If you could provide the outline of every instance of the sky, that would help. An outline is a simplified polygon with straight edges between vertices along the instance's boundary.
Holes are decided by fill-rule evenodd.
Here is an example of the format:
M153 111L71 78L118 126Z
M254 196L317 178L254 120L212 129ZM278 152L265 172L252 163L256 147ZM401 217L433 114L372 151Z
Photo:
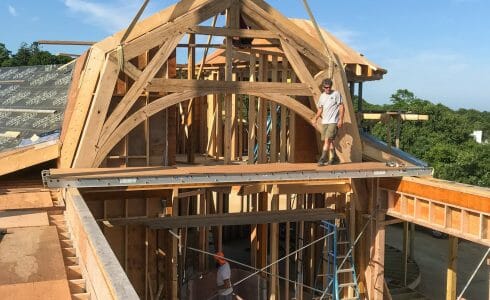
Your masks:
M436 103L441 103L453 109L463 108L490 111L490 34L490 0L484 0L349 0L338 1L326 0L308 0L309 4L318 23L353 48L381 67L388 70L383 80L364 83L363 96L369 102L379 104L389 103L390 96L399 89L408 89L418 97ZM128 26L144 0L0 0L0 43L4 43L9 50L16 52L22 42L32 43L37 40L67 40L98 41ZM288 17L309 19L302 0L268 0L267 2ZM151 0L143 16L147 16L176 2L176 0ZM82 53L85 47L62 47L46 45L42 49L55 53Z

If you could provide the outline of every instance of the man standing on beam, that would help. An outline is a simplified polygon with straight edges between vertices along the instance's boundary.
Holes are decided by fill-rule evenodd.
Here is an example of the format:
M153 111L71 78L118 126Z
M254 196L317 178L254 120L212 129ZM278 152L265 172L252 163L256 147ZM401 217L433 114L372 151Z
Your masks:
M343 125L344 109L342 98L339 92L332 89L332 79L325 79L322 83L324 90L319 99L317 105L317 113L312 120L313 125L316 126L318 118L322 118L320 131L321 133L321 139L324 141L322 154L318 162L318 166L330 165L334 163L335 151L334 142L338 129Z

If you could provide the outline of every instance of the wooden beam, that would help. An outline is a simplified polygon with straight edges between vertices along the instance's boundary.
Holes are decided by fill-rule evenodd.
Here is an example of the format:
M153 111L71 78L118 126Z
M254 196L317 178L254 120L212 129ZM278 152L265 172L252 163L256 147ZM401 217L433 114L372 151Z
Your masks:
M196 0L192 1L186 0L188 1L181 1L164 9L145 19L137 23L131 31L126 40L127 43L132 41L145 34L159 27L180 17L190 11L198 9L205 4L210 2L210 0ZM98 47L106 52L112 51L118 47L122 38L126 32L126 28L101 41L96 44Z
M150 103L146 106L140 109L128 118L125 119L116 129L111 132L109 137L101 144L98 152L97 152L92 164L93 167L98 167L106 156L119 141L123 138L134 128L142 122L153 115L164 109L181 102L195 97L202 96L195 92L188 92L176 93L164 96Z
M99 140L98 145L103 145L110 135L124 118L142 92L144 88L154 77L161 67L169 57L174 50L177 43L182 38L182 34L172 35L166 43L162 45L151 61L146 67L137 81L133 83L133 84L126 94L113 111L104 124Z
M88 56L90 51L87 50L79 57L76 60L74 68L72 72L72 78L70 86L67 97L67 101L64 113L63 121L61 127L61 131L60 140L62 144L67 133L68 126L70 122L72 116L79 92L80 80L84 73L83 71Z
M381 120L385 118L385 116L395 117L399 117L401 120L414 121L425 121L429 120L429 115L419 114L404 113L400 113L394 112L395 113L387 112L385 113L363 113L361 117L365 120Z
M348 81L342 63L339 58L335 53L333 59L334 63L333 78L334 86L340 93L343 99L344 111L344 125L338 130L337 147L341 150L336 152L342 162L361 162L363 150L356 117L350 94L350 91L347 85Z
M188 92L184 92L171 94L158 99L150 103L146 106L140 109L132 115L124 120L111 134L106 140L104 144L101 145L92 165L95 167L99 166L105 157L116 144L134 128L149 117L173 105L191 98L203 96L208 93L205 91L190 91ZM287 107L307 120L311 120L315 113L305 106L291 97L279 94L259 93L251 92L250 95L264 98L278 103Z
M280 236L279 229L279 223L272 223L270 227L270 260L275 263L279 258L279 240ZM279 273L279 267L277 263L271 266L271 276L270 295L269 300L275 300L280 299L280 290L279 279L277 276ZM271 201L271 211L273 212L279 210L279 195L273 195Z
M252 164L255 163L255 152L254 154L255 149L257 133L255 123L256 125L257 107L257 100L255 96L251 95L249 98L248 115L248 127L249 131L248 136L248 164ZM256 74L257 58L255 52L250 52L249 71L249 81L253 82L257 81Z
M485 188L472 187L458 183L432 179L402 177L404 178L386 178L380 179L380 187L392 191L399 193L404 193L423 198L429 199L443 203L460 207L488 214L490 213L490 195Z
M5 152L0 157L0 176L17 171L52 160L54 160L60 157L60 143L57 141L50 141L27 147L17 149Z
M270 162L278 162L279 143L277 130L278 126L278 106L275 102L271 102L270 107L271 120L270 141ZM271 82L278 82L278 56L272 56L271 71Z
M170 217L154 218L143 217L123 218L116 218L104 220L113 225L141 225L156 229L189 227L212 226L243 225L258 223L262 224L275 223L279 223L301 221L312 221L327 220L345 217L344 214L338 213L328 208L316 208L318 209L296 210L292 211L286 210L249 212L245 213L221 213L209 215L174 216Z
M83 77L80 78L80 83L79 92L76 98L72 114L70 118L70 122L63 128L66 132L62 146L59 165L63 168L71 167L83 128L91 103L93 95L101 69L105 60L104 52L95 46L93 46L90 51L84 70Z
M192 123L194 123L194 111L196 106L195 101L199 100L192 99L186 103L188 103L187 111L185 115L186 119L185 125L187 128L187 144L186 148L187 154L187 163L194 163L195 157L195 153L197 141L196 129L197 125ZM196 73L196 52L195 48L190 48L189 46L188 51L187 81L195 79ZM189 36L189 43L195 42L195 34L190 33Z
M115 55L109 55L104 64L102 69L100 78L98 82L94 97L84 128L83 133L81 137L79 146L73 163L73 167L90 167L92 155L96 152L96 145L102 129L103 123L106 117L119 73L119 66Z
M128 41L123 48L125 58L130 59L165 42L172 40L172 37L176 35L182 36L186 29L192 26L194 26L224 11L234 1L230 0L224 0L220 1L208 0L201 6L196 9L190 10L184 13L172 22L165 23L153 30L147 32L131 41ZM188 3L182 5L190 5L189 1L184 1ZM178 43L175 43L174 49Z
M132 79L132 80L137 81L140 76L141 76L142 72L142 71L129 61L125 61L127 62L124 62L124 69L122 70L126 75Z
M152 92L162 92L166 93L171 92L177 92L195 90L205 91L208 93L224 94L228 93L233 94L250 94L251 92L266 93L280 93L286 95L311 96L312 94L307 85L302 83L260 82L234 81L193 80L170 79L154 78L146 89L146 90Z
M285 40L281 39L281 44L285 54L291 66L295 72L297 76L302 83L306 84L308 88L311 92L313 96L313 99L310 99L310 108L316 108L316 103L320 99L321 92L318 86L315 81L296 48L291 45L290 43Z
M303 30L296 25L279 12L263 1L259 0L243 0L242 12L254 22L259 25L264 29L268 29L286 39L290 41L292 45L307 57L321 69L327 68L326 62L329 60L319 49L323 49L320 43L308 34L305 34Z
M225 117L224 140L224 163L229 164L235 155L230 152L235 148L231 146L234 142L232 134L232 127L235 121L236 114L234 113L233 108L234 104L232 102L233 100L232 93L227 92L225 95ZM233 61L232 54L233 42L232 37L228 36L225 39L226 50L225 48L225 82L232 82L233 70ZM239 27L239 6L234 2L227 10L226 15L226 28L235 29Z
M89 41L77 41L59 40L39 40L35 42L39 44L54 45L73 45L90 46L96 43L97 42Z
M265 192L269 193L270 192L272 188L271 185L261 184L255 184L253 185L247 185L241 186L239 192L238 190L238 195L240 196L244 196L252 194L256 194L261 192Z
M322 184L278 184L276 192L278 194L305 194L326 193L346 193L351 192L351 185L347 182L338 182L340 183Z
M267 30L238 29L228 28L221 28L205 26L193 26L187 29L187 33L192 33L208 35L219 36L232 37L249 38L272 39L278 39L279 35Z

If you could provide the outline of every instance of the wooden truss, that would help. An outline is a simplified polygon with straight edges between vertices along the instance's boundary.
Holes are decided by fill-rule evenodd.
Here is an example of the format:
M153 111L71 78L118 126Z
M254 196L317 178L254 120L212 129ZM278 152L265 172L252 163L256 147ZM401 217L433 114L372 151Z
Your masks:
M183 1L137 24L130 33L124 44L119 45L122 31L92 46L84 62L80 60L74 87L70 93L68 119L64 127L60 164L61 167L98 167L117 145L136 128L164 110L192 99L196 101L210 95L224 96L224 125L223 135L226 141L235 138L236 114L236 95L248 95L250 99L249 105L259 105L258 116L253 115L249 106L249 117L263 123L265 107L272 103L271 110L280 105L309 122L316 110L315 103L320 94L319 83L331 70L336 88L341 92L346 107L345 124L341 131L338 152L341 162L361 161L361 143L343 67L338 57L333 57L334 65L327 65L328 58L318 41L277 11L261 0L198 0L194 1ZM224 37L226 64L222 76L209 77L205 80L196 80L195 52L189 50L188 79L176 79L170 67L175 60L175 49L186 35L205 34ZM251 47L248 56L241 52L237 60L238 47L233 44L237 38L260 38L280 46L280 53L271 56ZM226 25L222 28L201 26L203 22L226 11ZM251 76L245 79L233 76L241 62L247 65ZM232 147L227 147L225 142L223 155L226 163L235 157ZM259 145L264 134L253 129L249 134L255 134ZM240 20L245 20L251 29L239 28ZM191 49L197 45L190 39L185 46ZM141 106L141 99L146 96L149 100ZM309 99L305 105L297 97ZM265 126L258 126L258 130L265 131ZM311 141L314 150L317 141ZM278 76L282 73L291 75Z

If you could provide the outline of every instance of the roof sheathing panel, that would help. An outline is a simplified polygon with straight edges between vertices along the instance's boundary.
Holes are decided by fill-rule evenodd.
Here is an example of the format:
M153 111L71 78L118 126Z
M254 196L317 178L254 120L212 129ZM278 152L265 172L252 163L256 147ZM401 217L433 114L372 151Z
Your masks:
M58 135L67 99L67 92L71 83L72 71L72 64L64 66L57 65L35 66L27 66L0 68L0 151L34 143L37 141L28 141L33 135L42 136L53 134ZM15 137L8 137L4 135L8 131L20 133Z

